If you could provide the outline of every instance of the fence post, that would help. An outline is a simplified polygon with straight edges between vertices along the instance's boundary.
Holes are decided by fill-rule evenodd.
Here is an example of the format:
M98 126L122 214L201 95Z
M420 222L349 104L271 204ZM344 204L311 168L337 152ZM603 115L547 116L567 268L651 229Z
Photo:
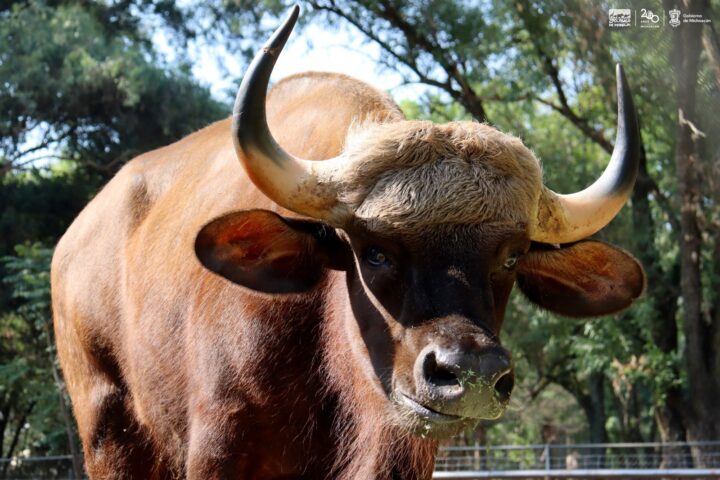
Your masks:
M545 444L543 454L545 458L545 470L549 472L551 468L550 450L550 446L549 444ZM545 476L545 480L549 480L550 476Z

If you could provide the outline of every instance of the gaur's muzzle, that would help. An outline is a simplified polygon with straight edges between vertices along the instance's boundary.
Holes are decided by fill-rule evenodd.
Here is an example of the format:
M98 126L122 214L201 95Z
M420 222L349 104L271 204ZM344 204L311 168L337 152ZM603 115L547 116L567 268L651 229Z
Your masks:
M441 341L431 343L422 350L415 361L414 370L415 394L411 400L429 410L445 415L469 418L497 418L503 413L509 401L514 384L514 375L510 356L506 350L483 334L462 337L462 341L451 344Z

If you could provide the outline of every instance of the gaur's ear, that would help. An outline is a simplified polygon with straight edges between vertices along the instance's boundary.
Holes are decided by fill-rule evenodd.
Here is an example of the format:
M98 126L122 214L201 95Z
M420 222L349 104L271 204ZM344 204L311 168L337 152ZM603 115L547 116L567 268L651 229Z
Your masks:
M317 282L325 268L345 269L351 260L350 248L336 234L334 229L320 222L285 218L267 210L248 210L230 213L214 220L203 227L196 238L195 251L198 258L205 267L235 283L264 293L295 293L307 290Z
M518 261L517 274L518 285L527 298L542 307L560 314L573 317L586 317L610 314L626 308L643 293L645 286L645 275L642 267L636 259L626 252L610 245L596 241L582 241L563 248L536 245Z

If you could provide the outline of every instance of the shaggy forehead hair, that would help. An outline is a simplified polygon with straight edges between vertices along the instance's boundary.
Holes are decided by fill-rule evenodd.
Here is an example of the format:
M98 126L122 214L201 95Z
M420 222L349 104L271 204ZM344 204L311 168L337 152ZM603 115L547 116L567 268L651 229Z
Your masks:
M538 160L517 138L477 122L456 122L440 125L422 121L402 121L390 123L357 125L349 132L343 154L345 166L338 176L340 200L354 209L356 218L366 221L369 227L381 230L389 226L402 230L415 230L442 223L473 224L492 222L525 223L536 217L538 200L542 188L541 171Z

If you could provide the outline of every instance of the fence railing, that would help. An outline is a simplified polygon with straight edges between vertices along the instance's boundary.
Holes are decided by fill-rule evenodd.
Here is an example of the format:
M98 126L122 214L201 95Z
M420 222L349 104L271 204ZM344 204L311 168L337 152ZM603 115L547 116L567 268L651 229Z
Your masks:
M71 455L62 455L62 456L28 457L0 458L0 480L43 480L47 479L60 480L76 480L76 476L73 471L73 464Z
M437 457L434 479L525 478L720 478L720 441L706 442L666 443L636 443L504 446L448 447L441 448ZM48 479L73 480L72 459L69 455L48 457L18 457L10 459L0 458L0 480L43 480Z
M709 477L720 478L720 441L707 442L586 444L564 445L548 444L544 445L472 447L449 447L441 448L437 457L435 478L633 478L649 477L664 478L694 478Z

